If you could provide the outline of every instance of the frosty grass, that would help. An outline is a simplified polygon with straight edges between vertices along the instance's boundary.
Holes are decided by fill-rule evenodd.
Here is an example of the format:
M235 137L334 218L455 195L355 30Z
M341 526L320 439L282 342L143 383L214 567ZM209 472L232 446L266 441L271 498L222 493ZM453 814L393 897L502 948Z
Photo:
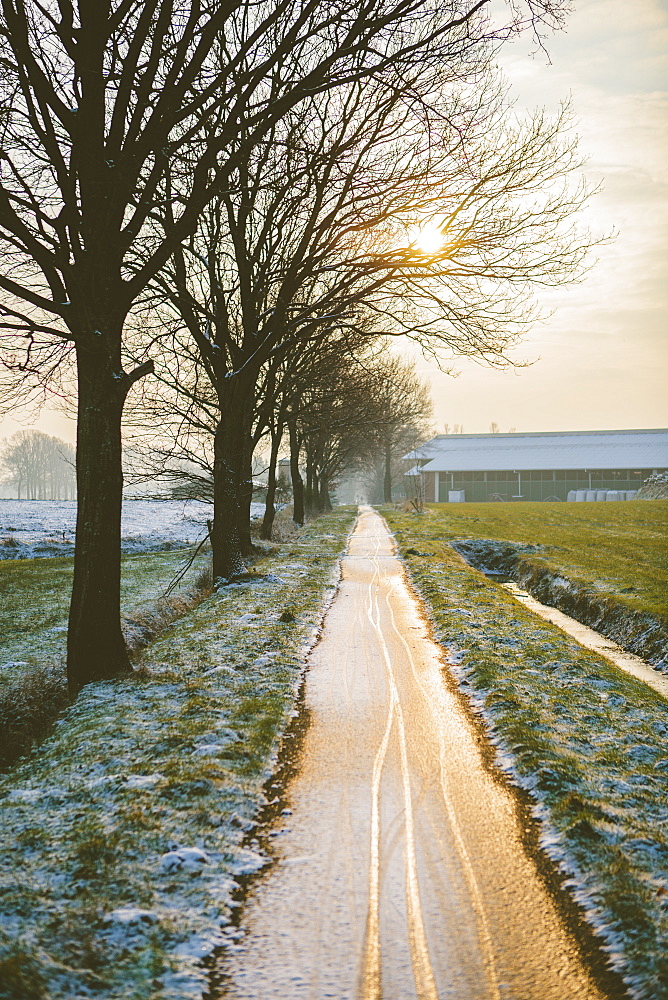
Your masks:
M658 693L577 644L556 627L532 614L504 591L462 561L445 542L432 540L433 519L383 510L410 575L427 606L437 639L449 653L449 664L476 711L482 716L497 750L497 761L512 780L529 792L542 830L540 844L566 875L566 884L602 939L613 967L622 975L631 996L639 1000L665 1000L668 996L668 704Z
M208 989L203 960L216 948L233 942L230 925L237 879L262 868L268 861L247 837L265 801L263 786L275 766L280 737L290 718L303 669L305 653L317 634L325 596L333 594L338 572L337 561L356 515L353 509L340 508L303 529L296 538L255 563L247 580L220 589L181 619L145 651L134 679L89 684L58 724L52 736L2 780L0 879L3 919L0 941L0 996L14 1000L109 998L199 998Z
M0 499L0 560L29 559L72 555L75 535L77 501L53 500L24 500ZM124 497L121 527L121 549L124 554L161 551L167 551L200 541L207 533L206 521L211 515L211 505L199 501L151 500ZM251 506L251 517L262 517L264 510L264 504L253 502Z

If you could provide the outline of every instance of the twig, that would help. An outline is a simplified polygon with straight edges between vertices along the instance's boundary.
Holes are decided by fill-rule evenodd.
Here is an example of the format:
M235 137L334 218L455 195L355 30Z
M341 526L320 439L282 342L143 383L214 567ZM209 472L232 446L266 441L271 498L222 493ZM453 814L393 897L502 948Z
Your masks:
M180 570L177 573L170 582L162 597L165 598L169 596L173 590L183 578L193 564L199 552L211 535L207 531L207 535L200 541L187 564Z

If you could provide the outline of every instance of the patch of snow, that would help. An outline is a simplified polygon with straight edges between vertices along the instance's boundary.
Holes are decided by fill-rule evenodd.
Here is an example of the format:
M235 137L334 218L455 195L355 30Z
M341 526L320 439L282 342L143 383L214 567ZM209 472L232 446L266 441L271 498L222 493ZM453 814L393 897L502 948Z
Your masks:
M269 651L271 652L264 653L253 662L253 667L260 667L268 665L278 655L278 651Z
M232 742L236 742L242 738L238 732L230 728L224 727L217 731L200 735L195 745L199 746L207 744L220 744L222 740L227 743Z
M207 677L213 674L218 673L224 673L233 674L236 672L233 667L226 664L221 664L207 670L203 673L203 677Z
M179 957L193 958L200 960L209 956L215 949L223 946L227 940L221 932L215 932L195 934L186 941L179 944L173 949L173 954Z
M93 778L87 781L87 787L92 790L120 782L124 775L117 773L109 773ZM80 748L83 750L86 748Z
M243 930L232 925L228 925L222 929L222 933L228 938L237 941L243 939L246 933Z
M198 848L192 848L185 847L170 851L163 855L160 860L160 870L166 873L187 872L191 873L201 871L204 865L209 863L210 860L208 855L205 851Z
M259 871L265 866L270 863L270 859L250 849L240 849L237 853L236 860L228 867L231 874L237 876L244 876L251 875Z
M108 924L113 923L125 926L140 927L145 927L157 923L160 919L154 912L136 907L122 907L114 910L110 913L104 916L103 923Z
M152 788L162 780L164 780L164 776L157 773L150 775L129 775L124 786L127 788L134 789L143 789Z
M225 745L224 743L214 743L210 744L198 745L193 751L193 755L204 756L216 756L224 749Z
M233 826L237 827L245 832L249 832L257 826L257 822L240 816L238 813L233 813L231 817L230 821Z
M44 793L42 789L36 789L26 788L24 789L16 789L10 790L7 797L11 800L22 801L29 803L37 803Z
M168 972L161 977L160 982L162 988L160 995L165 1000L201 1000L207 991L208 978L205 973L194 967L187 970L180 970L176 972Z
M69 556L73 555L76 521L76 501L0 500L0 538L9 533L9 542L0 545L0 560ZM206 521L211 517L210 504L194 501L175 501L133 500L125 498L122 512L122 551L127 554L178 548L200 541L208 532ZM264 510L264 504L252 503L251 516L260 516Z

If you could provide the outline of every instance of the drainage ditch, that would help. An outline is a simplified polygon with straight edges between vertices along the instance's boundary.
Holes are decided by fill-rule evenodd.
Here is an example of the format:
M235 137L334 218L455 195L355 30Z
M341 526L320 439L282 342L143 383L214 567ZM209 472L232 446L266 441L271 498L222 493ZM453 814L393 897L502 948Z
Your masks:
M618 668L635 677L650 686L668 700L668 676L655 669L639 657L627 651L601 634L555 608L543 604L505 575L488 571L485 575L499 584L528 609L555 625L575 639L583 646L603 656L615 664Z
M605 657L621 669L646 683L668 699L668 625L660 619L646 613L635 612L610 596L594 592L532 560L531 556L540 550L540 546L518 545L490 539L464 539L451 542L452 547L470 564L498 583L533 612L556 625L583 645Z

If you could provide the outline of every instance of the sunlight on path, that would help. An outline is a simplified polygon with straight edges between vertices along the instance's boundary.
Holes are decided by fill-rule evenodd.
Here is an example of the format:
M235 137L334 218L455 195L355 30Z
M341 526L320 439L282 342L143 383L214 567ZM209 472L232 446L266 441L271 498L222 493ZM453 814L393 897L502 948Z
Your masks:
M265 878L258 880L245 909L242 925L246 933L219 964L225 986L216 993L218 1000L414 1000L603 1000L524 845L516 804L501 779L486 767L478 737L458 697L443 680L439 648L431 641L382 518L364 507L343 564L341 587L329 613L321 641L312 654L306 694L311 723L305 737L300 769L288 792L293 813L275 832L277 863Z

